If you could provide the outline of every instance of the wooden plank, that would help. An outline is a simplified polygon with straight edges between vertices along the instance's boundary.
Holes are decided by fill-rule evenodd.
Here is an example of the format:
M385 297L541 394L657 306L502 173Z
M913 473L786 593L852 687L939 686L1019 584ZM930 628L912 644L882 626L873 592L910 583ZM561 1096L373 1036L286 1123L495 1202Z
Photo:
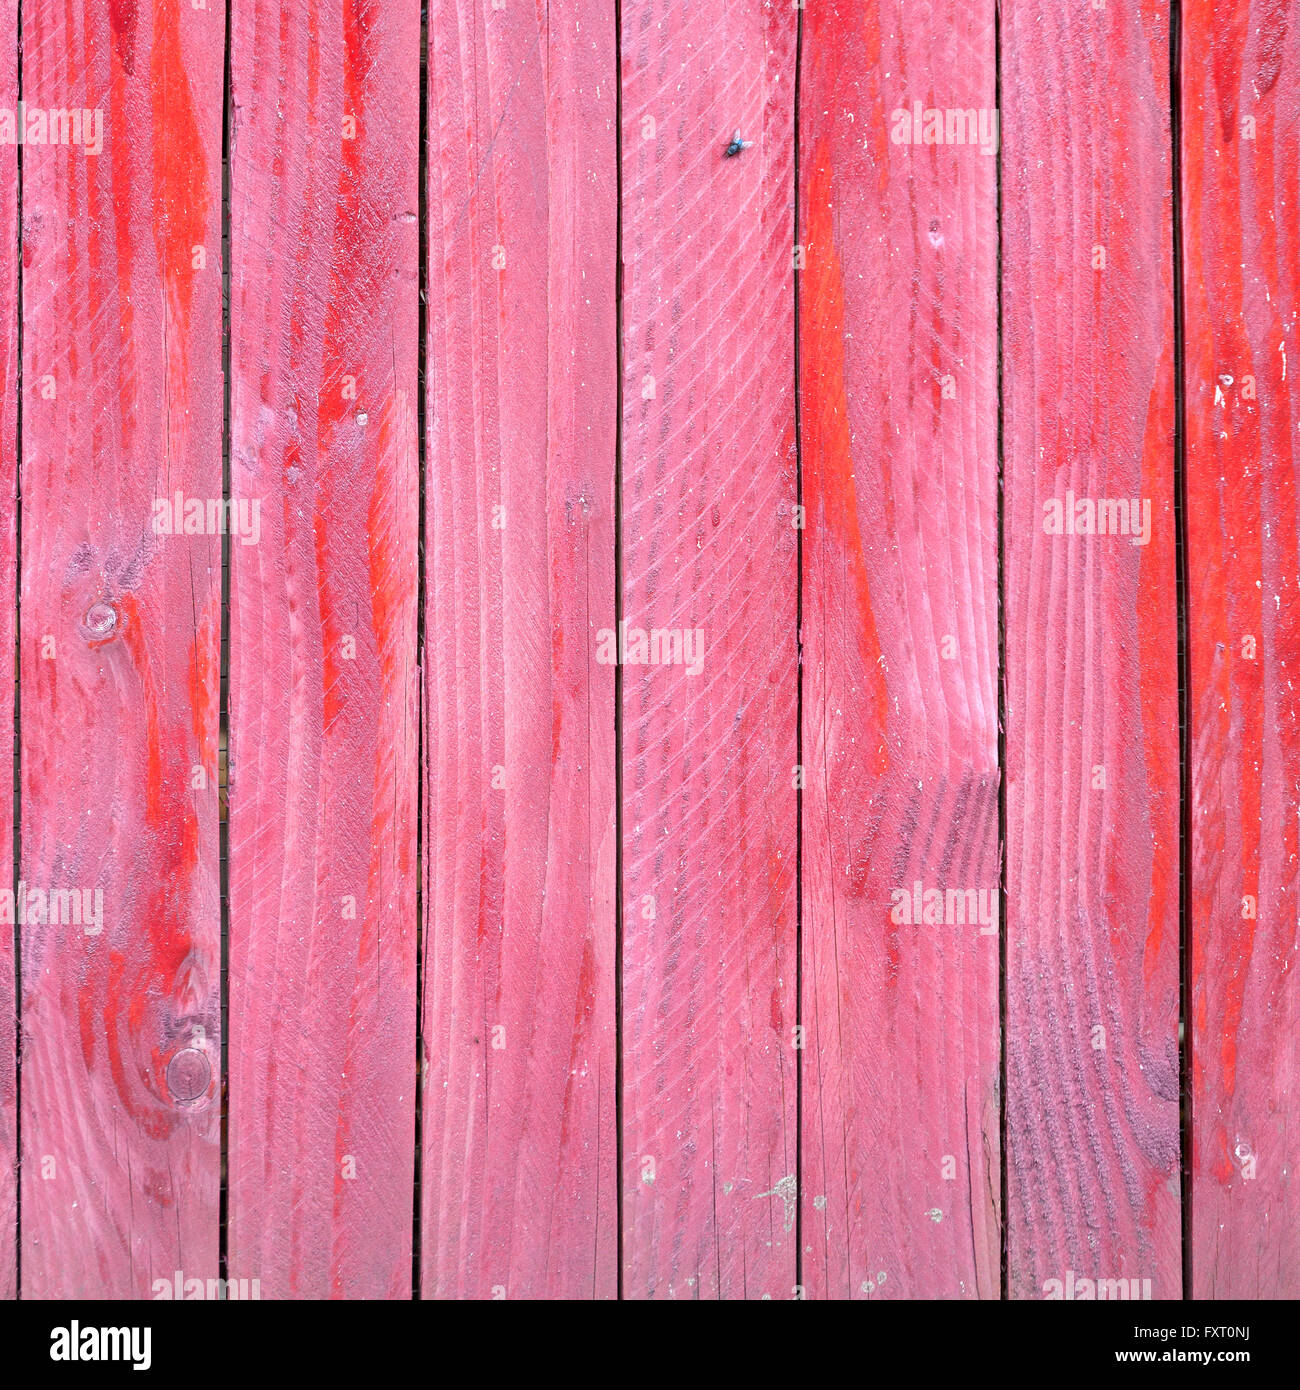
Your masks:
M21 704L22 882L22 1293L30 1298L152 1297L155 1279L215 1277L218 1247L220 996L217 764L220 609L220 537L165 533L157 499L221 497L221 130L224 21L220 6L71 6L23 0L24 122ZM91 114L74 125L54 123L67 110Z
M417 447L419 7L415 0L363 3L250 0L235 7L232 35L231 259L232 495L261 514L257 544L231 538L229 1276L260 1279L262 1297L408 1297L411 1291L415 1092L418 472Z
M14 750L13 717L15 670L7 656L14 648L16 607L15 596L18 336L18 147L16 143L16 116L18 95L17 42L6 39L0 46L0 107L15 114L15 139L0 145L0 401L0 579L0 743L0 768L11 767ZM18 1293L17 1233L18 1135L17 1131L15 939L13 923L0 923L0 1299L14 1299ZM7 811L0 819L0 875L11 877L13 849L13 820ZM0 34L17 36L17 0L0 0Z
M796 573L793 333L793 102L797 11L793 6L738 0L707 8L677 0L638 0L622 5L623 311L622 593L623 921L623 1113L624 1293L629 1298L791 1297L795 1282L797 1021L795 927ZM679 633L682 651L649 651L648 633ZM737 135L748 147L724 153Z
M1085 1297L1096 1280L1141 1279L1132 1297L1177 1298L1181 1293L1179 1163L1179 787L1173 430L1174 414L1169 16L1164 3L1063 9L1015 0L1002 7L1004 539L1007 821L1006 1036L1007 1253L1009 1293L1014 1298Z
M1300 781L1300 610L1296 499L1300 418L1300 236L1297 232L1297 169L1300 165L1300 30L1284 6L1258 0L1184 6L1182 45L1183 181L1192 811L1191 1017L1193 1098L1191 1293L1198 1298L1292 1299L1300 1296L1300 1126L1293 1107L1300 1078L1300 987L1296 974L1300 904L1296 788Z
M425 1297L604 1298L617 1295L614 864L614 668L595 662L597 631L614 626L614 471L617 417L615 65L613 10L600 0L550 8L491 7L483 0L434 0L429 17L426 708L427 773L424 948L423 1281Z
M997 308L997 178L993 4L951 0L921 9L898 0L840 0L805 11L800 123L801 242L807 249L800 290L804 559L803 853L804 1053L802 1214L805 1283L809 1298L997 1298L999 1291ZM926 142L925 110L961 111L949 143Z

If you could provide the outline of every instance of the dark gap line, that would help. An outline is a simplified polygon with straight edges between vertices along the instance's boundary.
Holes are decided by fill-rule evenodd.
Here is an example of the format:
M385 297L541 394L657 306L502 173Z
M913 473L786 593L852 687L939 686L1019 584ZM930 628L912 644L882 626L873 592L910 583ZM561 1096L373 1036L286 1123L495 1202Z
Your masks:
M416 1064L412 1230L412 1300L422 1299L422 1214L424 1060L424 935L425 737L424 722L425 690L424 667L425 649L426 558L425 554L427 437L426 432L427 384L428 206L427 190L429 122L428 44L428 10L423 5L421 19L418 182L418 264L417 423L418 499L416 648L417 710L416 898Z
M998 140L995 166L997 333L997 478L998 734L999 962L999 1035L1000 1301L1010 1300L1008 1220L1009 1204L1007 1094L1008 1072L1007 1047L1008 875L1007 852L1008 824L1007 797L1006 680L1005 472L1003 274L1003 144ZM999 113L999 130L1002 124L1002 59L1001 2L994 5L994 62L995 108Z
M221 537L221 613L218 758L224 753L224 768L218 767L220 945L220 1061L221 1091L218 1258L220 1278L229 1278L229 1121L230 885L229 860L230 742L229 694L230 664L231 537L227 526ZM231 167L233 132L232 46L233 0L226 0L226 17L223 88L222 209L222 359L223 381L222 487L225 515L230 514L233 485L231 449L232 434Z
M14 511L15 541L15 591L13 757L13 818L12 883L15 905L18 901L21 873L22 818L21 809L21 691L22 499L24 356L23 194L24 190L24 145L16 144L17 187L16 192L17 253L16 304L16 435ZM16 1298L22 1298L22 1021L23 1009L21 932L16 911L13 932L14 978L15 1151L14 1156ZM17 7L17 99L21 106L24 96L21 0Z
M804 768L803 713L804 708L803 641L804 532L805 519L804 504L800 274L797 251L800 240L800 114L803 31L803 3L796 10L793 135L793 240L796 253L793 262L793 316L794 428L796 476L796 517L803 524L796 526L796 763L801 771L796 783L795 892L795 925L796 1031L800 1046L795 1050L796 1075L795 1194L795 1285L803 1291L803 1218L804 1196L803 1123L805 1038L803 1032L803 874Z
M624 1030L623 1005L624 892L623 721L623 670L621 661L614 664L615 846L615 957L616 1133L617 1299L625 1299L624 1262ZM622 493L624 380L623 229L623 107L621 82L622 66L622 3L614 0L615 77L616 243L615 291L616 295L616 432L614 482L614 572L615 634L621 633L624 614L623 591L623 497Z
M1189 571L1187 499L1184 264L1181 149L1182 127L1181 98L1181 51L1182 21L1180 0L1172 0L1170 16L1170 91L1172 170L1172 235L1174 322L1174 498L1176 549L1177 656L1179 701L1179 972L1180 1174L1183 1300L1191 1299L1193 1286L1191 1146L1193 1134L1191 1003L1192 847L1191 687L1188 613Z

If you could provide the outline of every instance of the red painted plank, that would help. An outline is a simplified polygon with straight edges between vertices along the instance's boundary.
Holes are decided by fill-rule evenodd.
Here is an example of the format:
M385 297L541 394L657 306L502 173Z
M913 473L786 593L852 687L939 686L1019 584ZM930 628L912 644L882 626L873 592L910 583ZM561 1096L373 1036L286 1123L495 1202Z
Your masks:
M232 488L250 532L258 503L257 543L231 539L231 607L229 1275L260 1279L262 1297L402 1297L410 1295L416 1070L417 443L419 8L415 1L245 0L235 6L232 36L231 258Z
M595 662L597 630L614 625L614 469L617 421L615 80L613 10L601 0L543 9L475 0L435 0L429 15L430 82L426 598L425 1096L422 1115L423 1291L426 1297L607 1298L617 1294L614 953L614 668Z
M0 401L0 577L0 652L12 652L14 644L16 535L15 514L17 434L18 302L17 143L0 144ZM16 989L13 923L0 923L0 1300L17 1297L17 1192ZM0 660L0 767L10 767L14 750L13 727L14 669L9 660ZM16 114L18 93L16 42L6 41L0 48L0 108ZM0 865L12 865L13 827L9 813L0 818ZM0 34L17 34L17 0L1 0Z
M24 0L23 398L21 675L22 873L27 920L22 929L22 1283L25 1297L152 1297L154 1280L217 1275L220 1051L217 759L221 541L215 536L164 533L157 498L221 498L221 129L224 23L221 8L121 3L83 8ZM53 114L95 112L74 126Z
M1190 656L1192 711L1192 1292L1196 1298L1300 1298L1300 1125L1294 1106L1300 1077L1300 986L1296 974L1300 896L1295 788L1300 781L1300 547L1297 540L1297 431L1300 427L1300 235L1297 231L1300 155L1300 28L1292 8L1275 0L1192 0L1184 9L1182 45L1183 176Z
M1178 974L1179 806L1173 433L1174 411L1169 17L1166 3L1057 8L1015 0L1002 7L1004 511L1007 830L1006 1043L1007 1246L1011 1297L1087 1297L1088 1280L1147 1279L1154 1299L1180 1295Z
M622 5L624 380L622 480L623 727L623 1105L624 1292L629 1298L791 1297L795 1283L796 1148L795 955L796 572L793 332L793 116L796 8L743 0L705 8L682 0L638 0ZM748 145L730 158L724 152L736 135Z
M801 378L804 484L804 905L803 1277L809 1297L941 1298L999 1295L998 738L996 133L993 4L953 0L920 9L897 0L841 0L806 10L801 91ZM926 142L925 110L961 112L961 144Z

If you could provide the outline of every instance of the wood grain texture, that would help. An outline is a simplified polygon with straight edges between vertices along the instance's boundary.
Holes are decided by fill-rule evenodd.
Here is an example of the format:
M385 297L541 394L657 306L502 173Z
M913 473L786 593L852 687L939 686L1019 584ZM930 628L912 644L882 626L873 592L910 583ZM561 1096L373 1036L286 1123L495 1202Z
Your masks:
M415 1109L418 469L416 387L418 325L419 7L414 0L238 1L232 27L231 261L232 489L235 499L260 503L259 541L231 540L231 622L229 1274L259 1280L265 1297L403 1297L410 1296Z
M427 383L425 992L422 1223L425 1297L608 1298L617 1295L615 1012L614 667L596 662L597 631L614 626L614 477L617 418L615 65L613 10L599 0L548 8L513 3L499 11L482 0L437 0L430 8L429 238Z
M796 1145L795 795L797 662L793 322L793 115L796 9L744 0L706 8L677 0L638 0L621 6L624 342L622 489L622 606L628 641L623 674L623 914L624 1294L630 1298L791 1297L795 1283ZM659 629L698 643L695 664L639 664L636 633ZM724 152L737 133L750 145L729 158Z
M1015 0L1002 8L1004 535L1007 826L1006 1043L1007 1238L1009 1294L1019 1299L1063 1295L1071 1280L1149 1279L1153 1298L1176 1298L1181 1293L1178 1090L1179 789L1173 431L1174 417L1169 19L1166 4L1051 7ZM1138 502L1127 534L1116 502ZM1090 512L1106 531L1080 534Z
M803 897L804 1005L803 1193L804 1280L809 1298L997 1298L999 1287L997 268L994 6L955 0L921 9L893 0L841 0L805 12L800 118L801 224L807 262L800 281L804 502L804 763ZM924 114L912 143L914 107L970 111L976 122L958 145L926 143ZM950 912L924 911L934 891L956 893ZM979 112L985 112L986 147L978 146Z
M14 666L6 655L13 652L15 633L16 504L18 353L18 145L0 143L0 499L0 655L0 728L0 768L10 768L13 758ZM17 1298L18 1111L17 1107L15 934L13 923L0 923L0 1300ZM7 37L0 44L0 107L16 113L18 96L17 43L7 38L17 33L17 0L0 0L0 33ZM0 865L13 865L13 822L8 810L0 819Z
M24 149L21 683L22 876L27 919L22 929L22 1290L25 1297L151 1297L155 1278L216 1276L218 1240L220 999L217 767L221 541L209 535L167 535L154 528L156 498L221 496L221 128L224 21L222 11L172 3L72 7L31 0L22 5L26 145ZM97 112L77 130L52 112ZM32 139L35 117L44 118L46 143Z
M1300 415L1300 234L1297 230L1300 152L1300 14L1284 0L1193 0L1184 7L1182 47L1184 262L1192 785L1192 1291L1195 1298L1300 1298L1300 1118L1296 1114L1300 1036L1296 789L1300 782L1300 553L1296 501Z

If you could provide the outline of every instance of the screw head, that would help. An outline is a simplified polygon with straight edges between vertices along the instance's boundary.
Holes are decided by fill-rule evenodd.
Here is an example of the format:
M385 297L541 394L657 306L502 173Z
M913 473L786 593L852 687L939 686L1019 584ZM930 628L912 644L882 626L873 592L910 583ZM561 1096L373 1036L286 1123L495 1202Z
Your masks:
M90 605L83 618L83 625L87 634L93 638L106 638L114 632L118 624L118 612L111 603L101 600Z
M168 1063L166 1074L167 1086L177 1102L190 1102L200 1098L206 1093L211 1079L211 1065L205 1053L197 1048L184 1048L177 1052Z

